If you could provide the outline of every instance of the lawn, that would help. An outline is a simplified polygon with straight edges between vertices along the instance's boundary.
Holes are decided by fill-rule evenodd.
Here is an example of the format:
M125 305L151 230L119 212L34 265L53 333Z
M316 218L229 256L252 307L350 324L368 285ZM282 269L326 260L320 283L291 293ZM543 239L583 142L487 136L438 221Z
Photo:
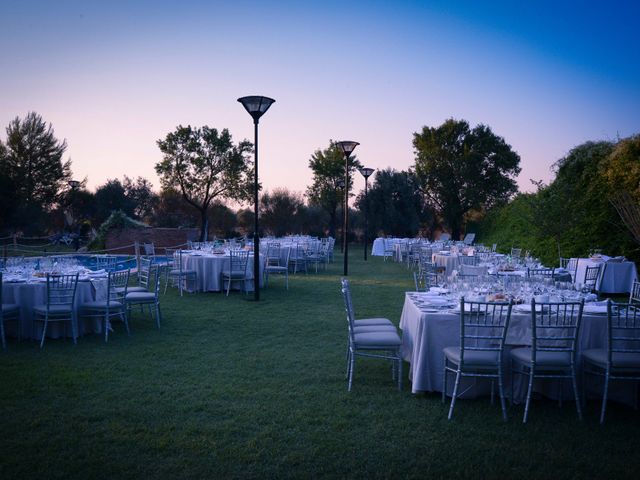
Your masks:
M82 337L75 347L70 341L50 340L40 352L35 343L10 341L8 350L0 357L0 478L94 478L381 477L599 477L636 477L640 467L640 415L631 408L610 403L605 426L597 424L598 401L588 403L585 422L578 422L572 402L562 405L539 399L533 403L529 424L521 424L522 406L509 407L510 421L502 423L499 407L484 399L459 401L453 422L446 421L447 408L436 394L412 395L407 380L401 393L394 386L387 362L359 359L352 393L346 391L345 370L346 324L339 284L343 258L338 255L326 273L291 276L289 292L280 277L272 280L257 304L238 291L227 297L215 293L188 295L182 298L173 290L162 297L163 323L160 331L140 313L134 314L130 338L118 324L107 345L100 335ZM405 267L375 257L364 263L360 248L351 252L350 277L357 316L386 316L398 323L404 296L413 283Z

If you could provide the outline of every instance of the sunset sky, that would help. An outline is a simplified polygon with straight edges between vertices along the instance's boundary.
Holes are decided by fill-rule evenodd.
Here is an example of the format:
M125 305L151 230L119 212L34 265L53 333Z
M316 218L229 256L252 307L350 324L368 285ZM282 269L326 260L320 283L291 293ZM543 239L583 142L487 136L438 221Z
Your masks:
M6 139L4 129L12 118L36 111L53 124L57 138L66 139L75 179L87 178L91 189L113 178L144 176L160 187L153 166L162 158L156 142L180 124L228 128L236 141L253 138L252 120L236 99L246 95L267 95L277 100L260 122L260 179L265 188L284 187L303 193L312 178L307 162L314 150L327 147L330 139L359 141L356 155L365 166L404 169L414 164L412 133L452 118L487 124L522 156L522 172L517 182L524 191L533 189L529 179L550 181L550 166L575 146L587 140L612 140L640 132L640 2L483 1L228 1L60 1L0 0L0 139ZM363 178L356 178L355 190L363 189Z

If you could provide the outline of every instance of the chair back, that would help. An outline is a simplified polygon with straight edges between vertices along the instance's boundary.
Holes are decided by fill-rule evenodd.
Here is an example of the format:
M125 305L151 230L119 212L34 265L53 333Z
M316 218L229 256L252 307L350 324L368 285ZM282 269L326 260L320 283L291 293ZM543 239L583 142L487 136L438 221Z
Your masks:
M413 272L415 287L416 291L429 291L430 287L434 287L438 285L437 272L429 272L424 270L419 272Z
M120 302L126 297L130 275L130 269L108 273L107 298L111 301L118 301Z
M498 352L501 363L506 334L510 320L512 308L512 302L483 302L467 301L463 296L460 300L460 356L461 366L463 366L465 351L483 351Z
M510 253L511 257L515 258L519 258L521 256L522 250L521 248L512 248Z
M350 342L354 342L354 333L353 329L354 327L355 317L351 294L349 281L344 278L341 280L342 288L342 293L345 305L345 309L347 318L348 327Z
M145 255L155 255L155 247L153 243L144 243L143 246L143 250L144 248Z
M569 353L572 359L575 359L576 347L576 341L581 323L583 314L584 300L579 301L555 302L536 302L535 297L531 301L532 353L532 362L536 363L536 353L541 351L559 353L564 352Z
M290 255L291 251L291 247L283 247L285 248L281 248L280 253L279 261L283 258L282 255L282 250L284 250L284 261L281 261L278 266L287 267L289 263Z
M553 279L555 268L527 268L527 276L530 278L549 279Z
M640 305L634 305L622 303L616 303L608 299L607 302L607 313L608 319L607 360L609 365L611 365L613 355L635 358L635 366L632 368L638 377L638 358L640 358ZM616 369L620 370L623 365L616 365Z
M637 281L634 281L631 289L629 301L630 304L636 304L636 305L640 304L640 281L635 280Z
M151 274L151 258L141 257L139 266L137 274L138 278L139 285L149 290L149 285Z
M98 270L103 269L107 271L107 272L116 270L117 264L117 257L110 255L96 255L96 266Z
M462 265L469 265L474 266L478 265L479 261L479 257L476 255L471 256L465 255L463 255L459 257L459 263Z
M602 265L595 266L586 266L585 273L583 282L583 286L591 288L593 290L595 290L600 273Z
M280 243L274 242L267 243L266 264L268 266L280 266L281 252L281 247Z
M46 281L47 309L51 309L52 307L61 306L72 308L75 300L79 273L69 275L59 275L47 274Z
M249 253L248 251L240 250L230 250L229 255L229 271L235 273L246 272L247 265L248 261Z

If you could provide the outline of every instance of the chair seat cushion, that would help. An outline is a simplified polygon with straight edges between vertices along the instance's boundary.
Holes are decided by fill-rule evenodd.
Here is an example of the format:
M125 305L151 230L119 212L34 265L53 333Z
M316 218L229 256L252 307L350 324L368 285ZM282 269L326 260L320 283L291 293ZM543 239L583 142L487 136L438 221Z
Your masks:
M612 356L611 360L613 368L636 369L640 369L640 353L632 352L612 352ZM589 349L582 352L583 362L588 362L596 365L604 369L608 363L607 352L605 349Z
M356 348L368 348L372 349L379 348L391 348L400 346L401 340L396 331L384 331L372 332L354 333L354 340Z
M356 327L368 325L393 325L393 324L389 319L383 318L367 318L363 319L358 319L354 321L354 326Z
M4 315L8 315L15 314L19 312L19 305L15 304L2 303L2 314Z
M80 309L95 310L107 310L107 300L98 300L96 301L86 302L81 305ZM108 307L111 309L120 309L124 306L122 303L114 300L108 301Z
M237 270L239 271L230 271L232 272L227 271L223 271L222 274L223 277L227 278L244 279L246 276L246 271L241 271Z
M146 302L155 302L156 298L155 293L151 292L132 292L126 294L126 300L129 304L129 302L139 303Z
M571 356L569 352L560 352L538 351L536 355L536 366L547 368L555 367L560 368L565 368L570 366L571 362ZM531 355L532 351L531 348L516 348L511 351L511 358L523 364L528 365L531 363Z
M499 360L499 352L495 351L487 351L465 350L464 355L464 366L471 367L477 369L497 369L497 365ZM448 360L457 365L460 365L461 351L459 346L455 347L451 346L443 349L444 354Z
M184 270L184 268L181 272L179 269L174 269L169 272L169 275L174 276L178 276L183 275L181 276L192 275L196 275L196 271L194 270Z
M127 293L138 292L148 292L148 289L144 287L140 286L131 286L127 287ZM124 287L118 287L114 290L118 293L123 293L124 291Z
M49 308L49 314L58 315L72 315L72 310L71 306L65 305L51 305ZM38 305L33 308L33 312L43 315L47 313L47 305Z
M361 326L354 326L353 330L355 335L356 334L374 332L384 332L388 331L397 333L396 327L392 325L363 325Z
M288 271L288 267L274 266L266 266L264 270L269 273L275 273L286 272Z

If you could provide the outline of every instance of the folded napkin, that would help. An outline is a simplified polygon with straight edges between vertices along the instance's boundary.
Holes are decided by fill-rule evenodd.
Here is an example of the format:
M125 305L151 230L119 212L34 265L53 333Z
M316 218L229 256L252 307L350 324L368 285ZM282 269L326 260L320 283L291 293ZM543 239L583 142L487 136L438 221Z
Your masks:
M103 275L107 273L106 270L102 269L99 270L91 271L90 270L89 275Z

